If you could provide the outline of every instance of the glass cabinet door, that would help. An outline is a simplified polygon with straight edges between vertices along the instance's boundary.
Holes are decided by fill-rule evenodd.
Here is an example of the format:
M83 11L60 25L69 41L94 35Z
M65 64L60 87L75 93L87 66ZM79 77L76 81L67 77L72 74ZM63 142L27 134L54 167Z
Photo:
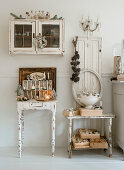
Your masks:
M31 48L32 46L32 25L21 25L15 24L14 27L14 48Z
M58 54L63 55L64 53L64 20L37 20L33 19L29 20L24 20L14 19L16 20L11 20L9 24L9 34L10 32L9 39L9 54Z
M43 48L41 49L37 49L38 53L41 54L48 54L46 53L53 54L61 54L63 49L62 47L63 43L63 21L61 20L50 20L52 21L48 20L50 21L39 21L39 23L38 27L39 27L37 35L40 34L43 38L44 36L47 41L47 45Z
M12 33L12 37L11 41L12 49L14 52L22 52L24 51L27 52L25 51L30 52L35 51L35 45L33 40L33 36L35 33L35 22L28 22L14 21L12 27L13 25L12 30L13 30Z
M47 44L45 48L59 48L60 46L60 25L54 25L46 24L42 24L42 36L45 36L46 41L47 39Z

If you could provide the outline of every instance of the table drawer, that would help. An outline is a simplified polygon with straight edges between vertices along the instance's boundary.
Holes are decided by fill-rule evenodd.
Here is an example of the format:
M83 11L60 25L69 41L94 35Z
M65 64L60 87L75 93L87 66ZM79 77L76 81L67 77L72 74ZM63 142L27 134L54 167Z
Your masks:
M39 102L35 103L37 102L32 102L31 104L30 102L30 107L43 107L43 102Z

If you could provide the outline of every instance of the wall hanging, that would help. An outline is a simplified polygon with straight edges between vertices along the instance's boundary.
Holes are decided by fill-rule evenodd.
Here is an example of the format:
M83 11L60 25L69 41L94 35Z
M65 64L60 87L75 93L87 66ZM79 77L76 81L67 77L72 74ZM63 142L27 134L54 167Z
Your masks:
M51 54L64 55L64 20L63 18L56 15L55 16L51 18L49 12L45 13L44 11L38 11L40 12L35 11L35 13L31 12L26 12L26 17L21 16L23 15L18 16L12 13L10 14L15 18L10 20L9 25L9 53L12 54Z
M80 80L79 76L80 72L80 68L79 67L80 63L79 59L80 57L78 53L78 51L76 51L77 40L78 38L77 36L75 39L74 38L72 42L74 46L74 51L75 53L73 57L72 58L71 64L72 66L73 73L71 78L70 79L75 82L78 82Z

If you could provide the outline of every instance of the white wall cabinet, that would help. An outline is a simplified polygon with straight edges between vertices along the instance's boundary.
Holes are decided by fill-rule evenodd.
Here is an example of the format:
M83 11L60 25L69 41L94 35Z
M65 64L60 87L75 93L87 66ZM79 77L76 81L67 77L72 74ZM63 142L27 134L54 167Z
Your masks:
M116 82L116 81L114 82L113 80L113 109L114 113L116 116L115 122L114 131L115 144L116 144L123 149L124 152L124 83Z
M12 54L51 54L64 55L64 20L37 20L29 19L31 20L24 19L22 20L18 19L15 20L11 20L9 24L9 53ZM39 34L47 40L47 43L45 47L43 48L39 48L37 41L37 39L36 39Z

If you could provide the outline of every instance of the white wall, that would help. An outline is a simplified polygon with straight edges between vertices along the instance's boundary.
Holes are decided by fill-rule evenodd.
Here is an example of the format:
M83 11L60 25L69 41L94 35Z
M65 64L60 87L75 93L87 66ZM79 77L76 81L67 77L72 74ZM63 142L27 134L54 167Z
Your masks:
M78 0L77 1L73 0L37 0L33 1L29 0L1 0L0 11L0 97L1 95L0 102L0 146L13 146L17 145L17 122L15 92L17 86L18 78L18 67L43 67L52 66L57 67L57 87L58 99L56 121L56 142L57 146L65 146L67 133L66 132L66 123L65 119L62 115L62 110L66 108L72 107L71 83L69 79L70 75L70 60L73 54L73 50L72 39L75 35L83 36L84 35L80 27L80 22L82 15L89 15L94 18L99 17L102 24L101 30L99 34L103 39L103 47L102 68L102 72L104 73L112 73L113 69L113 62L112 51L113 45L119 42L123 39L124 35L124 1L122 0ZM49 11L52 15L56 14L65 18L65 57L58 56L32 55L27 55L9 56L8 51L8 22L10 17L8 13L12 12L19 15L33 9L34 10L42 10ZM48 112L34 112L28 113L28 111L25 115L25 145L28 146L32 145L37 146L50 146L49 136L51 132L50 129L50 116L48 116ZM103 78L104 82L104 87L105 91L104 96L104 105L105 111L111 111L111 87L109 81L109 74L106 78L105 74Z

